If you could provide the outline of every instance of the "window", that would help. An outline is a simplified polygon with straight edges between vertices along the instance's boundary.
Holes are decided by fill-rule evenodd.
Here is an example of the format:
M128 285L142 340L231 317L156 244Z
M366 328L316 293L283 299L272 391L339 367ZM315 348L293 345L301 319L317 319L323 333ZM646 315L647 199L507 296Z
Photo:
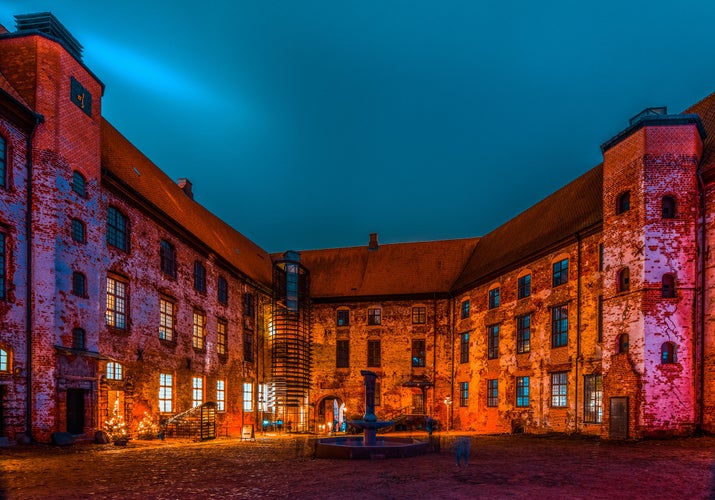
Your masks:
M227 305L228 301L228 283L225 277L219 275L217 282L217 299L219 303L223 305Z
M500 290L499 288L496 288L489 290L489 309L491 309L499 307L500 303Z
M676 355L676 345L672 342L664 342L661 347L661 364L672 364L677 362Z
M198 261L195 261L194 266L194 289L201 293L206 293L206 269L204 265Z
M629 335L627 334L621 334L618 338L618 353L625 353L629 351Z
M243 408L244 412L249 412L253 411L253 384L249 382L243 384Z
M619 196L617 200L616 213L621 214L630 210L630 191L626 191Z
M469 363L469 333L465 332L460 335L460 363Z
M368 340L367 365L369 367L381 367L381 341L377 339L373 340Z
M161 240L160 245L160 270L166 275L175 278L176 276L176 254L174 245L165 240Z
M243 349L244 361L253 362L254 356L254 337L252 333L248 331L244 331L243 338Z
M86 243L86 228L85 223L78 219L74 218L71 221L71 233L73 241L80 243Z
M423 339L412 339L412 367L425 367L426 363L426 341Z
M250 317L254 317L254 295L247 293L243 297L243 302L244 316Z
M78 171L74 171L72 179L72 190L81 197L84 198L86 197L86 180L84 176Z
M127 218L116 208L111 206L108 208L107 231L107 242L108 244L125 252L129 250L129 231Z
M349 310L338 310L337 313L337 319L336 319L338 327L342 327L349 326Z
M380 325L381 323L381 309L379 308L369 308L368 311L368 325Z
M4 233L0 232L0 299L6 298L6 238Z
M461 302L461 319L465 319L469 317L470 313L470 302L469 300L465 300Z
M599 265L598 270L603 272L604 264L605 248L603 243L599 243Z
M673 274L664 274L662 278L662 283L661 294L662 298L676 298L675 287L675 279Z
M604 323L603 316L603 296L598 296L598 315L597 322L598 320L597 331L597 341L602 343L603 335L603 327Z
M551 407L567 407L567 383L568 373L566 372L551 373Z
M200 406L203 402L203 377L192 377L192 407Z
M175 308L173 301L165 298L160 298L160 307L159 338L168 341L174 341Z
M499 325L492 325L487 327L488 345L488 359L497 359L499 355Z
M412 324L426 324L426 307L412 307Z
M127 283L111 277L107 277L106 310L106 324L111 327L122 330L127 329L127 304L128 298L127 287Z
M173 376L170 374L160 373L159 390L159 409L161 413L171 413L173 410Z
M199 350L203 350L205 347L205 334L206 316L204 312L200 310L195 309L193 313L193 325L192 344L195 349Z
M7 350L0 348L0 372L8 372L9 370L9 353Z
M517 317L517 353L521 354L530 352L530 322L531 314L521 316Z
M72 348L77 349L83 350L86 348L85 339L86 335L84 329L80 328L74 328L72 331Z
M518 299L522 299L530 296L531 290L531 275L527 274L518 278Z
M72 272L72 293L77 296L82 297L86 297L87 295L86 278L84 274L80 272Z
M568 341L568 305L561 305L552 308L552 341L551 343L553 348L566 346Z
M123 367L120 363L116 362L108 362L106 369L106 380L123 380Z
M671 219L676 217L676 201L674 197L670 196L666 196L662 198L662 219Z
M459 393L460 407L464 407L468 406L469 386L468 382L459 382Z
M617 280L618 278L618 292L625 292L630 290L630 272L628 267L623 267L618 273Z
M7 144L4 138L0 135L0 187L7 187Z
M516 407L528 407L530 402L529 393L529 388L530 382L529 377L516 377L516 396L517 394L516 403Z
M498 407L498 379L487 379L487 407Z
M336 368L349 368L349 340L337 340L336 345Z
M225 381L221 379L216 381L216 410L219 412L225 412L225 398L226 397L225 390Z
M568 282L568 259L563 259L553 264L553 271L552 286L555 287L562 285Z
M602 376L599 374L584 375L584 422L589 423L602 423L602 395L603 391L602 386Z
M222 319L217 319L217 354L223 356L227 355L227 321Z

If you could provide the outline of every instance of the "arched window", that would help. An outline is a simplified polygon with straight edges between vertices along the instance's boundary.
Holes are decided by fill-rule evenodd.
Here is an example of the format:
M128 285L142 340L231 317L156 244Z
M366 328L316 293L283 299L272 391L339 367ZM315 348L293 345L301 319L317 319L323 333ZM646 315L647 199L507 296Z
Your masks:
M121 364L117 362L108 362L107 367L106 378L109 380L123 380L123 368Z
M667 219L676 218L676 201L674 197L670 196L664 196L662 199L662 218Z
M82 198L86 197L86 180L84 176L78 171L74 171L73 173L72 186L72 190Z
M77 296L84 297L86 296L86 278L84 274L79 272L73 272L72 277L72 293Z
M664 274L662 278L662 285L661 292L662 298L676 298L675 287L675 280L674 275L670 274Z
M629 335L627 334L623 334L618 337L618 353L623 353L628 352L629 348Z
M630 191L626 191L618 197L616 209L616 213L619 214L626 212L630 210Z
M72 348L77 349L85 349L85 330L81 328L74 328L72 332Z
M661 364L672 364L677 362L676 357L676 345L672 342L664 342L661 347Z
M7 350L0 348L0 372L8 372L9 370L9 362L10 364L9 357L9 353Z
M623 267L618 273L618 292L624 292L630 290L630 272L628 267Z

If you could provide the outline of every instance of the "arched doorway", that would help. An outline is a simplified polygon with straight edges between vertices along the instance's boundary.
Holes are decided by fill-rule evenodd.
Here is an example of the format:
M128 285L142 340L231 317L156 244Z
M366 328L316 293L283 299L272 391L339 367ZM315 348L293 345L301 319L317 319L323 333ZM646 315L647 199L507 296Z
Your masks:
M316 428L317 432L333 433L334 432L345 432L347 428L347 422L345 410L345 405L340 397L333 395L329 395L321 399L317 405Z

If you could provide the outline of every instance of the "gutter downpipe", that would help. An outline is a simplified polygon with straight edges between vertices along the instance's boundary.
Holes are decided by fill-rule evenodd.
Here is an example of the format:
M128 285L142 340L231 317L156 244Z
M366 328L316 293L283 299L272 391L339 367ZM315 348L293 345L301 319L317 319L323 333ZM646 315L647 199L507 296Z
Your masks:
M704 424L705 368L705 327L706 325L705 316L706 274L707 231L706 210L706 187L702 177L702 172L698 169L697 176L700 189L700 207L702 222L701 226L702 230L700 256L701 275L700 308L699 321L700 319L699 338L700 357L699 376L699 408L698 423L696 427L697 431L702 431Z
M579 430L578 418L579 408L579 364L581 361L581 334L582 296L581 292L582 272L582 249L581 251L582 239L580 233L576 232L577 244L577 326L576 324L577 332L577 348L575 364L575 396L574 400L575 406L575 429L577 433Z
M32 356L33 352L32 345L32 340L34 308L32 299L33 261L33 233L32 229L33 197L33 144L35 133L39 124L44 122L43 115L35 114L35 123L27 137L26 154L27 185L26 192L26 316L26 438L32 442L32 412L33 408L32 401L33 392L32 387L32 377L33 369Z
M454 338L454 329L455 325L454 318L454 298L450 291L449 298L449 318L450 340L450 355L451 359L450 364L450 396L451 404L448 405L448 430L453 430L454 393L454 381L455 361Z
M432 386L432 416L436 415L436 407L437 403L436 396L437 389L436 385L437 377L437 368L436 370L437 362L437 313L438 309L437 304L437 295L435 291L433 295L433 360L432 367L433 365Z

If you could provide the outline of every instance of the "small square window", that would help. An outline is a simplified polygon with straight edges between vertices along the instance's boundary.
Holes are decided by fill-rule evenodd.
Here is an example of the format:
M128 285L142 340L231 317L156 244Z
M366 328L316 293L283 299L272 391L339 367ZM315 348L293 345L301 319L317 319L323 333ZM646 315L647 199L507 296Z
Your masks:
M372 326L381 325L381 308L368 308L368 325Z
M426 307L412 307L412 324L426 324Z

